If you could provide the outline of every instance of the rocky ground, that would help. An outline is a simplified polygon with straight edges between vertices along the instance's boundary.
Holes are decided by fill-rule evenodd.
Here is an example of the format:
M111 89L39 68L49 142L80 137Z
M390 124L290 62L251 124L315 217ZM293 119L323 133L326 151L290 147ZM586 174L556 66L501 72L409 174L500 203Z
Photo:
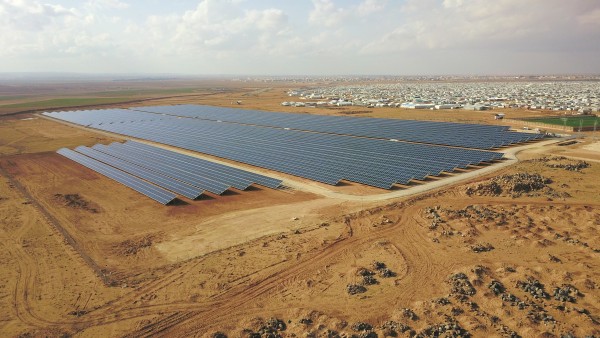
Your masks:
M472 181L412 197L385 201L340 201L292 190L270 192L257 190L165 208L145 203L124 188L115 187L106 192L107 181L57 160L46 147L38 153L0 158L3 170L0 186L0 303L7 311L0 311L0 331L7 336L42 337L166 336L171 337L520 337L600 337L600 199L600 168L595 160L573 160L564 156L571 146L561 147L560 157L554 148L543 147L536 152L522 154L525 161ZM96 143L100 141L82 134L75 140L57 139L51 147ZM69 242L55 224L62 225L73 242ZM15 142L14 149L27 149ZM49 144L39 141L36 148Z

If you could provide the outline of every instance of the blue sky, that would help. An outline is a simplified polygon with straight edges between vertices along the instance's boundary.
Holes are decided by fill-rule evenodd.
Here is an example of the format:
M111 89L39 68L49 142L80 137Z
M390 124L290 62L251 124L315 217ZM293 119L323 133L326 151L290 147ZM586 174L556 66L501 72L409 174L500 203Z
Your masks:
M596 0L352 0L169 0L42 0L0 0L0 72L163 73L198 74L301 75L364 74L417 75L424 74L533 74L600 73L600 1Z

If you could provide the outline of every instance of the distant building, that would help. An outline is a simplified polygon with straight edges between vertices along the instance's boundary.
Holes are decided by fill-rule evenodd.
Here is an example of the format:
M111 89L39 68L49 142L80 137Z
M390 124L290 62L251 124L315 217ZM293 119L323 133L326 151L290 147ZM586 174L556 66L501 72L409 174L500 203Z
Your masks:
M400 105L401 108L414 109L434 109L436 105L429 103L407 102L405 102Z
M435 109L457 109L462 107L461 105L457 104L437 104L436 106L435 104Z
M482 111L486 110L490 110L493 108L489 106L484 104L474 104L472 105L465 105L463 108L467 110Z

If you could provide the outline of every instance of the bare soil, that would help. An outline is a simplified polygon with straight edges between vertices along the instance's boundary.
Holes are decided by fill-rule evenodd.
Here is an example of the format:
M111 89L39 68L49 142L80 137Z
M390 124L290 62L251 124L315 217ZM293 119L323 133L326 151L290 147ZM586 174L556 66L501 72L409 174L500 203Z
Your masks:
M22 120L14 118L0 120L0 306L0 331L5 336L125 336L214 337L218 331L229 337L249 337L258 332L275 336L367 336L371 331L379 336L446 335L547 337L600 335L600 163L600 154L588 138L567 147L541 144L518 154L520 162L414 196L367 200L335 198L304 187L302 180L286 177L293 189L273 190L259 187L165 207L54 153L55 149L115 140L110 136L68 126L44 119ZM468 194L468 188L520 173L548 178L544 184L561 195L535 194ZM187 102L231 105L234 98L241 99L244 106L277 108L285 87L262 90L259 85L240 94L218 92L210 99ZM583 158L590 166L575 171L548 165L566 160L543 161L558 156ZM351 183L332 192L368 196L381 194Z

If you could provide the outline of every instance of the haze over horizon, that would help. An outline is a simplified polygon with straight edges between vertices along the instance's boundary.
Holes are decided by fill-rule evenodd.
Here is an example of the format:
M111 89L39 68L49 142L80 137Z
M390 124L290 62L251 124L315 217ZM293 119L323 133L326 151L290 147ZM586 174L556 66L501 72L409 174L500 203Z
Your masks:
M91 0L87 1L63 0L0 0L0 44L0 72L32 72L180 74L244 74L251 75L296 74L319 75L352 74L428 75L461 74L509 75L514 74L600 74L600 2L596 0L535 0L531 1L501 0L492 2L483 0L378 0L246 1L242 0L162 1Z

